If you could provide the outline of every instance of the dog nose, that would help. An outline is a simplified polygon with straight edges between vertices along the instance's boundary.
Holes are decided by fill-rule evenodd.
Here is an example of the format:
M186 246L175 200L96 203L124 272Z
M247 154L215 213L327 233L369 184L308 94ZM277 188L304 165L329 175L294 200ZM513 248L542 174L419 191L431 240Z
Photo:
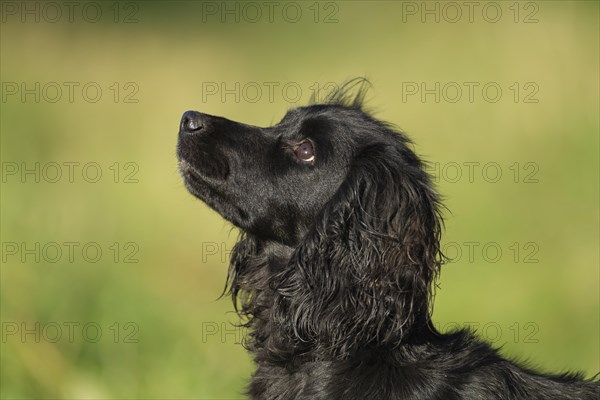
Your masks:
M196 111L186 111L183 115L180 124L180 131L187 133L196 133L200 131L205 128L206 122L203 114Z

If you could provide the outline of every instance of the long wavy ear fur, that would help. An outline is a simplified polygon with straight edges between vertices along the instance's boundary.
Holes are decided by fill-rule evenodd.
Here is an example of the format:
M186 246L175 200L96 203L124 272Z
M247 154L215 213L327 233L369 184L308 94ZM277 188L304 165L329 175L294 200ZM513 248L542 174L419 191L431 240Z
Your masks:
M442 258L439 242L442 221L439 212L438 201L429 179L416 155L405 146L406 139L398 134L399 145L379 144L367 148L354 160L346 180L322 211L319 220L292 257L287 273L273 307L273 316L277 325L293 327L289 334L298 342L317 343L328 353L336 357L345 357L360 349L385 344L396 346L430 325L429 301Z
M248 328L248 335L244 337L244 346L250 350L255 350L264 345L270 336L269 331L260 329L260 321L269 321L269 312L271 305L272 282L276 277L271 274L269 270L270 256L263 243L255 237L247 233L243 233L232 251L227 280L223 295L227 292L231 295L236 312L242 319L240 327Z

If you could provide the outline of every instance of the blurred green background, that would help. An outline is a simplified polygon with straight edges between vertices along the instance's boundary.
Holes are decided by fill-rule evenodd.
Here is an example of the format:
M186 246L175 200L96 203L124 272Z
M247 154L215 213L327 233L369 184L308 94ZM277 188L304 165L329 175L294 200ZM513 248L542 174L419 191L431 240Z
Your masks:
M465 2L344 2L244 3L155 1L146 3L80 2L71 15L65 3L2 2L1 77L2 235L0 397L8 399L136 399L239 399L252 370L251 360L239 342L243 333L230 324L237 321L228 299L217 300L225 281L228 254L238 234L216 214L186 192L176 170L175 146L180 115L189 108L261 126L277 122L288 108L304 104L316 89L364 75L373 83L367 106L380 118L398 125L414 139L416 151L429 161L448 209L444 247L454 260L443 268L434 318L441 330L468 324L508 355L549 371L581 370L589 377L599 372L599 2L571 1L476 3L471 15Z

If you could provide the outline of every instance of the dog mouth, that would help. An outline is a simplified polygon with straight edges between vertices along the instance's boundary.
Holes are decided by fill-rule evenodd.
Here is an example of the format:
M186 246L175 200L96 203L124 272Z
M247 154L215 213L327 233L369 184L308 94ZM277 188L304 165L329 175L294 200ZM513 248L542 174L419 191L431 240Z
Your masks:
M185 159L181 158L178 164L178 168L187 189L195 196L204 201L206 201L208 195L217 195L224 197L226 181L228 174L228 170L226 167L225 170L224 175L215 174L214 167L208 171L200 170L193 164Z
M204 201L209 192L213 192L218 182L211 182L214 180L202 173L189 162L183 159L179 161L178 167L180 174L183 178L184 184L188 191L196 197Z
M223 180L208 177L201 173L189 162L182 159L178 165L180 174L183 178L184 184L190 193L218 212L226 219L235 224L240 221L248 220L248 214L241 208L235 205L235 203L223 189Z
M200 174L195 169L188 161L184 160L179 160L178 167L180 174L183 177L185 185L189 187L189 185L196 186L203 186L203 181Z
M182 176L197 184L202 184L206 185L206 183L217 185L226 181L230 173L230 162L220 149L205 144L193 143L182 143L181 140L178 146L177 154L179 161L179 171Z

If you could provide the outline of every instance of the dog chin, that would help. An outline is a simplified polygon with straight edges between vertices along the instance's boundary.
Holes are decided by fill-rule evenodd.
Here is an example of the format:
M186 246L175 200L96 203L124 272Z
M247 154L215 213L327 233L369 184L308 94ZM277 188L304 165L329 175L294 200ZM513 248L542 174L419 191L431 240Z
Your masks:
M206 204L218 213L224 218L236 226L243 230L245 229L244 221L248 220L248 215L240 208L231 204L228 198L211 183L212 179L201 174L187 160L180 160L178 166L180 174L183 177L184 185L192 195Z
M201 174L188 162L184 160L180 160L178 166L179 172L183 179L184 184L188 191L197 198L205 202L206 202L209 189L206 181L203 179Z

